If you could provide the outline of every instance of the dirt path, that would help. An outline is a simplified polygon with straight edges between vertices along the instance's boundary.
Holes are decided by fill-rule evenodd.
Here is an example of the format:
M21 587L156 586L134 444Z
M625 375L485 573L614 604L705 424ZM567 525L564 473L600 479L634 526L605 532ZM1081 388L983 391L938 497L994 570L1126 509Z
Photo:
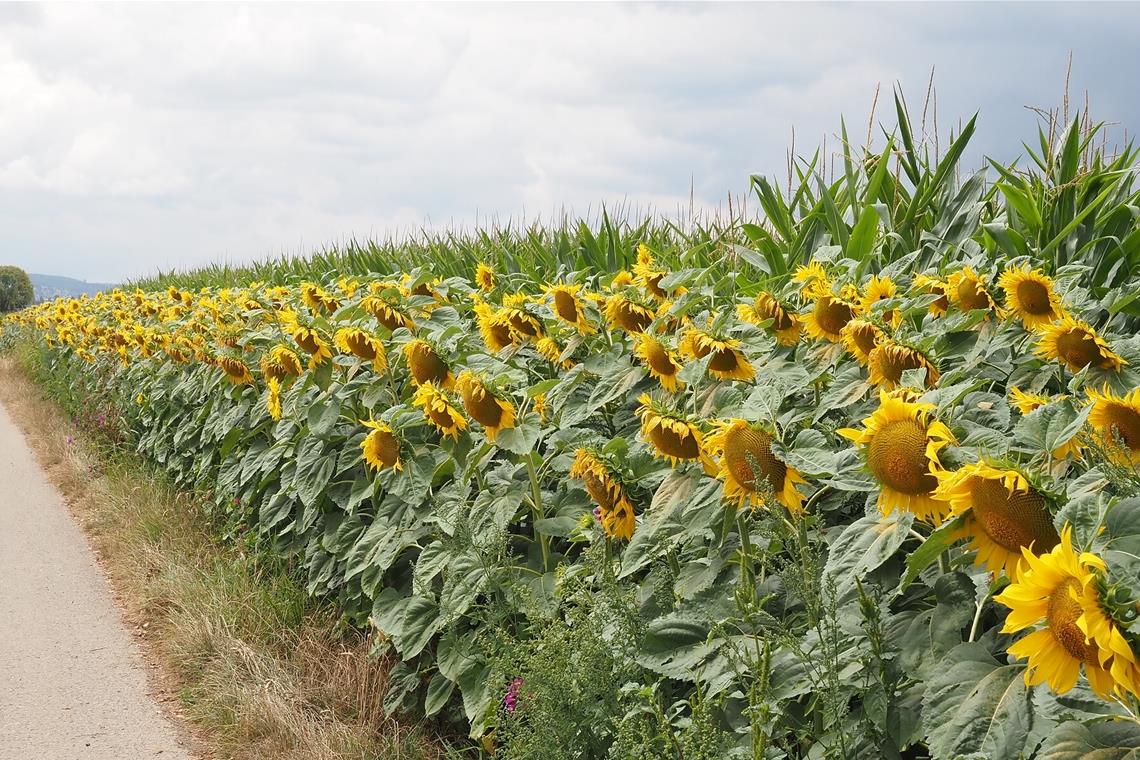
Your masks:
M79 528L75 525L55 488L50 484L4 407L0 404L0 760L122 760L148 758L187 760L192 756L179 744L174 730L149 693L146 666L111 597L109 588Z

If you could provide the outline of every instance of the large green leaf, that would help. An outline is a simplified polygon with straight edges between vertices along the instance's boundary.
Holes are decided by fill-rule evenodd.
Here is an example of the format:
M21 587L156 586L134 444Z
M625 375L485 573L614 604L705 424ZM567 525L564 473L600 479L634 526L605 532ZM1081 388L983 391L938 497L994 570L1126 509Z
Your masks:
M864 517L847 526L833 543L829 545L827 562L824 571L825 577L835 584L837 595L841 598L854 589L857 581L862 579L867 572L876 569L894 555L906 539L914 518L911 512L896 511L887 516L875 514Z
M1091 723L1070 721L1057 725L1042 745L1037 756L1038 760L1140 760L1140 725L1127 720L1111 720Z

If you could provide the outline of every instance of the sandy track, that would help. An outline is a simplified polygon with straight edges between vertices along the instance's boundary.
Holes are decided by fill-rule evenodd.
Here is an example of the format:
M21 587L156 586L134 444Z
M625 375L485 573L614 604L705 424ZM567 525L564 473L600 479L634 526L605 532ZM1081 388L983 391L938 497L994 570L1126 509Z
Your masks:
M4 407L0 404L0 760L132 760L139 757L187 760L192 756L179 744L175 731L149 693L146 666L113 601L108 586L84 538Z

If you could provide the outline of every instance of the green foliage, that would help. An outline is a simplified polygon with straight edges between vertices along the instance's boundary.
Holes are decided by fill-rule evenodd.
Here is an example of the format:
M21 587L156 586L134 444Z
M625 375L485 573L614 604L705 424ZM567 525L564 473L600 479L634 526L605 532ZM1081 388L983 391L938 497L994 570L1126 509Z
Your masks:
M14 266L6 265L0 267L0 314L22 309L32 304L34 297L34 290L26 271Z

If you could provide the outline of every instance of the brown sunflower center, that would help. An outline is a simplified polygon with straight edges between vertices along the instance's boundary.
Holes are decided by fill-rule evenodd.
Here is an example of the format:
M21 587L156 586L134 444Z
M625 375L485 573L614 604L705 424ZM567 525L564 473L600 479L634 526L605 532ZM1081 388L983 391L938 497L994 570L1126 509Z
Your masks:
M867 459L868 466L879 482L903 494L914 495L932 493L938 482L930 472L930 463L926 454L928 439L925 427L915 420L905 419L888 422L875 434L868 448Z
M604 511L612 510L616 501L611 494L611 490L606 482L591 472L587 472L583 474L582 479L587 491L591 497L599 506Z
M346 343L353 354L358 357L369 360L374 360L377 355L376 348L369 339L367 335L362 332L355 332L346 335Z
M652 370L658 374L667 377L675 375L679 370L678 366L672 359L665 348L661 344L654 340L646 341L645 355L647 363Z
M1076 622L1083 613L1082 606L1074 595L1079 595L1081 589L1080 582L1075 578L1069 577L1064 579L1050 595L1048 610L1046 614L1049 630L1060 645L1073 657L1086 663L1097 663L1097 648L1087 641L1086 637Z
M295 335L295 339L299 346L308 353L313 354L318 353L321 347L318 341L316 334L311 330L303 329Z
M1006 486L998 480L975 477L970 482L972 513L986 534L995 542L1011 552L1020 553L1021 547L1031 547L1037 555L1052 550L1060 541L1044 498L1031 487L1027 490L1016 490L1011 494Z
M578 305L574 296L566 291L554 291L554 308L559 317L570 323L577 323L579 316Z
M1129 450L1134 451L1140 450L1140 413L1132 409L1119 405L1112 405L1110 409L1110 421L1108 426L1111 432L1122 440Z
M529 338L537 336L540 332L540 327L537 321L524 312L517 310L511 310L508 316L508 320L512 328L520 334Z
M414 351L409 361L409 366L414 377L418 383L432 382L441 385L448 375L448 366L429 348L421 348Z
M986 309L990 308L990 299L987 292L978 280L971 278L963 278L957 289L958 298L964 310Z
M762 319L772 319L772 329L779 331L786 330L794 327L794 322L788 313L772 297L762 297L757 300L755 307L757 313Z
M465 407L470 415L483 426L489 428L497 427L502 420L503 412L495 397L481 389L464 389L463 395Z
M657 426L649 433L648 437L658 451L667 456L685 460L697 459L700 455L700 448L694 435L687 431L683 433L665 426Z
M724 459L733 477L742 489L751 492L756 490L756 470L769 482L774 491L780 491L783 487L787 471L786 465L774 456L771 447L771 437L767 432L746 426L739 426L731 429L726 433L724 441Z
M1093 336L1082 330L1073 330L1061 333L1057 340L1057 353L1064 361L1072 367L1083 368L1095 362L1099 363L1102 358L1101 352Z
M661 281L667 273L661 272L648 275L645 281L647 289L655 296L659 298L665 298L669 293L660 286Z
M880 351L878 359L879 368L885 378L895 384L899 384L904 371L925 368L927 372L926 382L928 386L933 385L937 378L932 368L927 361L920 353L904 346L895 346Z
M227 357L220 358L219 364L229 377L237 379L244 379L248 374L248 369L246 365L239 360Z
M630 332L643 332L652 321L654 315L646 309L627 301L623 301L619 305L616 312L616 320L619 326Z
M1017 298L1022 310L1031 315L1044 315L1052 313L1052 307L1049 290L1043 283L1035 280L1023 280L1017 284L1016 290Z
M861 324L850 331L852 340L860 352L864 355L868 355L876 346L878 333L877 329L871 324Z
M709 361L709 369L720 372L731 372L739 368L742 364L743 359L734 349L726 347L713 351L711 359Z
M399 451L398 443L392 434L383 430L373 430L368 434L366 442L366 459L375 464L379 464L381 468L388 468L393 466L398 459Z
M449 406L444 406L440 408L434 405L429 405L426 410L429 418L439 429L449 429L456 426L456 421Z
M814 311L814 315L816 322L823 331L831 335L839 335L842 329L854 316L852 308L845 303L826 298L817 301Z

